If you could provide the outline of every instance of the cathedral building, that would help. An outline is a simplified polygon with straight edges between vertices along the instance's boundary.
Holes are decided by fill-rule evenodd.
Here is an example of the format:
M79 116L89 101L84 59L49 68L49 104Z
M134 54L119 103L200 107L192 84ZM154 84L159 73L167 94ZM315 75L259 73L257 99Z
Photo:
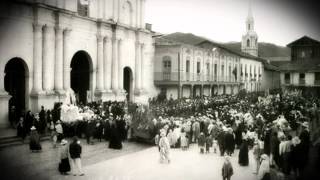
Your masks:
M29 110L37 113L42 105L46 108L53 108L54 102L75 103L85 103L99 100L106 101L111 100L122 101L126 100L142 103L147 103L148 98L153 97L155 92L153 81L153 60L154 49L151 31L145 28L145 0L19 0L13 1L5 0L0 2L0 108L0 126L8 126L8 112L13 106L18 113Z

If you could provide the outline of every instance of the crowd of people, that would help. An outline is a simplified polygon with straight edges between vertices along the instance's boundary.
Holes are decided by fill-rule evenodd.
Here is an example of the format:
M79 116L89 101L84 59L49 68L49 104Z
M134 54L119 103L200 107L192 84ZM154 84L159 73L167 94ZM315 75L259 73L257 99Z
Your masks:
M146 127L146 129L153 129L151 132L155 133L155 143L159 146L160 158L160 162L170 162L170 148L180 148L186 150L190 143L198 143L200 153L209 152L212 147L215 153L218 147L221 156L229 156L225 159L228 163L228 157L233 155L236 148L239 149L238 162L240 166L249 166L249 150L253 149L253 155L255 160L256 168L254 172L257 174L258 179L270 179L271 176L292 176L299 178L307 165L309 157L309 149L312 143L316 144L319 137L319 124L320 118L319 99L313 98L303 98L299 92L293 92L274 95L264 96L257 94L253 94L242 97L240 96L219 96L212 98L189 99L169 100L161 103L151 102L150 107L157 118L153 119L151 126Z
M320 112L319 108L320 103L319 99L310 97L304 98L296 90L295 92L266 95L255 93L248 94L228 95L190 99L167 100L159 101L155 99L151 100L147 106L124 102L95 102L79 106L56 103L52 110L46 110L42 107L40 112L34 114L29 111L21 117L17 126L18 135L24 139L30 133L30 150L38 152L41 148L39 136L50 132L54 148L60 142L62 147L66 147L61 156L61 169L68 169L66 163L66 156L70 159L70 145L66 146L66 138L73 137L73 144L79 144L77 137L85 137L88 144L93 144L93 137L100 141L104 139L109 141L109 148L122 149L122 141L133 137L146 139L158 145L160 154L160 162L170 163L170 148L180 148L184 151L188 150L190 144L195 143L199 146L199 152L203 154L213 152L225 157L225 162L222 170L223 178L229 179L233 173L229 158L235 154L235 149L239 149L238 162L240 166L249 166L249 150L252 148L256 166L255 172L259 179L266 179L272 175L274 169L289 177L292 172L297 178L301 175L308 161L309 148L312 142L316 143L319 136ZM79 160L74 160L70 167L78 167L80 176L83 174ZM62 170L63 175L66 170Z

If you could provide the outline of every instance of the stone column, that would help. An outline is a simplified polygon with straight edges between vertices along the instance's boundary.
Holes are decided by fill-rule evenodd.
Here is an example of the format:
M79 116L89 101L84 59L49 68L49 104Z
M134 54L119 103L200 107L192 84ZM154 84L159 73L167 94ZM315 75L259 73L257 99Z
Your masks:
M54 28L51 26L45 25L43 31L44 36L43 55L43 79L43 90L47 91L51 91L53 90L52 81L52 76L54 76L53 72L54 68L52 65L53 65L54 61L54 50L53 52L54 46L53 42L54 32Z
M120 92L124 92L123 87L123 52L124 44L122 39L119 39L118 42L118 87Z
M190 87L190 98L193 98L194 96L194 86L192 84Z
M112 89L114 92L118 91L118 40L115 38L113 38L112 41Z
M103 17L103 13L104 5L102 0L99 0L97 1L98 5L98 19L102 19Z
M121 8L121 0L116 0L117 2L117 22L120 22L120 18L121 12L120 14Z
M146 90L144 88L144 84L142 84L144 74L145 60L144 51L145 53L145 45L146 44L142 43L140 48L141 50L140 54L141 58L141 59L140 63L141 61L140 67L141 67L140 71L141 70L140 74L141 90L142 91Z
M3 71L0 71L0 82L1 80L0 85L0 95L4 95L3 94L7 95L8 94L5 90L4 85L4 75L5 77L4 68Z
M136 42L136 49L135 54L136 52L135 63L135 90L136 94L139 94L141 89L141 66L142 68L141 63L141 46L140 42Z
M136 22L137 26L135 27L140 28L141 27L140 20L141 20L140 17L140 13L141 9L140 11L141 3L141 2L142 1L138 0L136 2Z
M71 29L65 29L63 33L63 71L63 86L65 91L67 91L71 90L70 85L71 84L70 79L70 60L69 62L70 57L69 53L70 47L70 35Z
M111 81L112 63L112 47L111 40L107 37L105 37L104 40L104 44L103 48L104 50L103 54L104 58L104 89L108 92L112 91L111 90Z
M55 53L54 78L54 87L55 91L59 92L60 94L63 90L63 31L61 27L55 27Z
M112 17L113 15L113 20L116 21L116 8L117 10L116 1L118 0L112 0L113 9L112 13L113 11Z
M33 41L34 45L33 52L33 87L32 92L33 94L37 94L41 93L42 89L42 25L38 24L34 24L33 26L34 32L34 37Z
M104 74L103 69L104 71L103 54L103 36L99 35L97 35L97 79L96 77L97 83L97 91L103 91L104 87Z
M182 98L183 96L183 95L182 92L183 94L182 86L180 85L178 85L178 99Z
M145 20L144 22L145 18L144 20L145 16L145 0L141 0L141 4L140 8L141 6L140 13L141 11L140 22L141 28L145 29Z

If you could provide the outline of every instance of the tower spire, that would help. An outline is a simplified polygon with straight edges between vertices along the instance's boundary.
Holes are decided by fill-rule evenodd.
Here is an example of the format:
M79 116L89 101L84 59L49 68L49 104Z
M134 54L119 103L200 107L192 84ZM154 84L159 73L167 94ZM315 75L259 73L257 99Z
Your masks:
M246 19L246 30L247 30L245 35L243 35L242 40L242 44L241 48L242 52L253 55L254 56L258 56L258 36L254 29L254 20L252 10L252 0L249 0L248 5L249 5L248 10L248 15Z
M251 19L253 19L252 9L251 5L252 7L252 3L251 0L249 0L249 6L248 13L248 17L246 18Z

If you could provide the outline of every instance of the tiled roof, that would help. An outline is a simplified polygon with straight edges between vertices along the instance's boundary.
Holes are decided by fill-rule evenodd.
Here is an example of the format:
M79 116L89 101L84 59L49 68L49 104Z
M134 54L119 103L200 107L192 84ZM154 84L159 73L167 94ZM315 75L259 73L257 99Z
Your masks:
M299 44L304 43L308 42L308 44L316 44L320 45L320 42L317 40L311 38L307 36L304 36L288 44L287 47L291 47L295 45L301 45Z

